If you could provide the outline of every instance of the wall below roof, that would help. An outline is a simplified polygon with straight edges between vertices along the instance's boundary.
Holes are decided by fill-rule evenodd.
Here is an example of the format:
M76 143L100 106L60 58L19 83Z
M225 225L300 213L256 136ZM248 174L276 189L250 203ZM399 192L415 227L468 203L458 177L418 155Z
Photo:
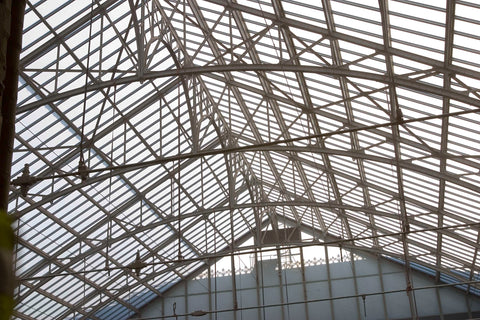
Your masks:
M277 260L262 260L251 273L236 275L237 298L239 309L236 313L236 319L338 319L411 319L409 302L405 289L405 275L403 266L384 260L370 257L362 260L315 265L305 267L305 282L302 281L302 269L297 267L288 268L278 271ZM175 287L162 299L155 300L144 307L141 314L134 318L151 318L158 319L163 316L171 316L175 313L178 319L235 319L233 311L223 311L233 309L232 276L221 276L187 281L183 284ZM480 298L473 296L467 296L463 291L450 287L419 289L423 287L435 286L434 279L415 271L412 276L416 308L420 319L467 319L480 314ZM196 310L218 310L222 312L208 314L201 317L185 316ZM278 305L264 308L254 308L258 305ZM365 303L361 297L365 294ZM302 303L306 300L312 302Z

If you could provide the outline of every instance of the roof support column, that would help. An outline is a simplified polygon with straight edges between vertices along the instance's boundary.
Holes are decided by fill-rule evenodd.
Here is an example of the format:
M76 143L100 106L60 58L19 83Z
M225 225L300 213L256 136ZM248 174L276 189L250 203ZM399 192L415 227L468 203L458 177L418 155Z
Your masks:
M302 283L303 295L304 301L308 301L308 294L306 285L305 266L305 262L304 258L303 249L301 246L299 249L300 253L301 273L302 279ZM309 310L308 303L304 303L305 313L305 320L309 320Z
M0 93L1 113L0 122L1 126L0 141L0 149L4 153L0 160L0 209L6 211L8 204L8 197L10 181L10 171L12 159L15 128L15 112L17 100L19 59L22 43L23 17L25 8L25 0L15 1L2 1L1 8L3 13L1 17L2 22L0 25Z
M455 5L453 0L447 1L446 16L444 65L447 69L452 64L453 46L454 25ZM447 172L447 161L446 157L448 148L448 137L449 117L444 117L442 120L442 124L440 148L440 172L444 174ZM438 218L437 227L443 227L443 214L445 199L446 179L439 179L438 213ZM437 235L436 265L439 269L442 264L441 254L442 250L442 243L443 235L440 231ZM449 90L451 87L451 74L445 72L443 82L443 86L445 90ZM447 97L443 97L443 101L442 114L448 114L449 112L450 98ZM435 277L435 282L440 283L440 272L437 270Z
M333 297L332 284L332 280L330 270L330 265L328 251L328 246L324 245L325 258L327 275L328 284L329 298L330 309L331 317L332 320L335 320L335 309Z
M394 65L392 55L390 51L391 45L390 24L389 17L388 2L384 0L378 0L381 17L383 32L383 37L387 74L390 80L389 91L390 109L390 119L393 124L392 128L393 146L395 154L395 163L398 189L399 217L402 233L401 241L403 246L403 255L405 266L406 288L406 292L409 300L412 319L418 318L414 293L410 271L410 267L408 241L407 236L410 230L408 215L406 209L404 190L404 186L402 169L400 165L401 160L400 127L403 119L396 92L396 87L394 77Z
M13 309L13 295L14 283L13 256L14 238L7 215L8 207L8 199L15 127L15 112L17 100L19 59L22 41L23 20L25 8L25 0L8 0L0 2L0 51L0 104L1 110L0 123L1 127L0 138L0 148L3 154L0 158L0 280L0 319L8 319Z

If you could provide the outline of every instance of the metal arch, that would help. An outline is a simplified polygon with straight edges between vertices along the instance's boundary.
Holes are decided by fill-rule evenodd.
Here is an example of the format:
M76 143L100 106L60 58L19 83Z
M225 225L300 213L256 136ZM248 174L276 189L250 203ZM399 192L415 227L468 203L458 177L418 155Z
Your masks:
M447 0L446 9L445 36L444 67L448 69L452 64L454 29L454 23L455 1ZM449 119L445 117L442 121L440 149L440 154L447 154L448 150L448 137ZM445 202L445 193L446 183L445 179L439 179L438 202L438 208L443 211ZM436 266L441 267L442 234L438 234L437 239ZM443 81L443 87L445 91L451 89L451 74L444 74ZM450 99L447 97L443 97L442 113L448 113L450 109ZM446 173L447 163L447 157L441 157L439 168L441 173ZM439 227L443 226L443 215L439 214L437 224ZM435 280L438 284L440 280L440 271L436 271Z
M160 90L163 90L168 85L172 88L180 85L179 79L187 76L193 77L199 81L200 90L204 90L204 95L209 97L205 99L210 101L212 110L206 110L208 115L218 115L218 122L227 124L221 113L224 106L219 101L218 106L215 102L217 90L225 89L229 86L236 92L234 96L239 99L240 109L244 108L243 114L237 111L240 117L244 118L238 122L247 121L250 122L253 131L257 129L257 136L250 139L250 131L248 136L242 137L236 137L241 145L248 144L248 141L253 141L253 146L257 141L256 138L262 137L262 131L258 129L262 129L253 122L258 120L249 117L251 115L253 108L245 102L248 102L249 91L256 94L263 91L267 92L268 97L264 98L272 101L272 105L282 105L284 102L290 112L290 110L305 112L312 109L312 114L309 114L310 121L314 123L317 116L320 119L324 117L326 120L339 121L344 124L346 128L362 130L361 127L370 114L364 114L355 119L352 118L347 126L347 122L350 119L346 110L345 113L337 114L329 110L334 110L328 106L334 106L335 104L344 102L347 104L357 98L364 96L374 104L377 102L379 106L382 100L375 97L375 94L395 85L416 93L422 93L425 96L435 97L436 102L443 98L444 110L451 101L453 105L454 100L468 104L467 106L460 106L471 111L473 113L480 110L480 101L478 92L468 91L467 95L456 90L452 83L446 84L444 81L443 85L435 85L427 78L433 75L436 78L432 82L443 77L443 80L452 78L455 78L455 75L464 75L479 79L478 72L466 68L452 66L451 60L445 56L445 60L441 62L387 46L385 44L388 40L382 45L337 32L332 27L324 29L318 28L307 23L302 23L291 18L287 18L277 11L277 14L268 14L271 15L272 26L278 26L285 29L296 28L297 30L302 29L302 30L313 31L320 36L323 42L323 39L330 40L332 44L341 41L362 45L365 48L368 48L375 52L364 58L380 62L382 56L395 56L423 63L427 66L421 67L416 74L400 76L391 72L389 75L372 67L370 72L356 72L347 69L358 62L358 60L346 65L342 62L340 54L337 54L337 70L331 67L308 66L308 63L314 64L313 60L302 60L302 63L307 63L302 66L291 63L282 63L282 64L260 64L262 62L260 59L256 60L257 63L248 66L239 65L231 65L204 66L187 63L188 67L176 66L176 68L168 71L155 72L147 70L146 75L151 81L162 77L167 80L161 86ZM356 185L355 194L358 198L358 206L348 206L342 203L336 204L336 208L331 208L331 203L316 203L311 201L313 198L303 194L301 198L291 197L291 190L275 189L279 187L269 184L274 178L271 176L263 181L263 186L268 190L274 190L272 194L278 194L282 192L286 195L285 200L280 202L270 202L267 198L258 203L252 200L249 203L234 204L233 208L251 208L253 211L259 205L273 208L281 206L289 206L294 209L298 208L301 211L301 206L306 205L315 208L321 208L324 213L330 215L330 213L326 211L331 210L336 212L342 210L346 215L345 219L351 219L353 221L352 225L360 232L371 232L372 222L357 220L357 213L375 214L374 220L382 221L382 217L391 218L395 214L374 209L375 207L370 208L367 201L361 202L361 187L363 191L364 198L368 198L368 192L384 195L386 199L393 199L398 196L399 192L393 191L393 184L391 183L384 187L380 180L363 178L362 173L369 169L373 162L373 167L377 163L396 165L399 170L411 171L436 182L440 181L443 186L439 187L438 197L449 197L454 196L451 191L445 189L445 184L453 184L455 187L468 189L466 191L477 195L480 188L477 183L468 176L464 177L449 170L450 166L447 167L447 163L451 158L460 162L458 167L461 167L461 164L467 164L466 174L473 174L480 166L475 159L466 158L469 154L464 156L457 156L457 151L462 147L462 144L467 142L460 142L457 147L447 148L446 142L443 143L440 149L442 152L438 152L436 147L429 147L429 139L422 140L422 133L433 134L439 128L437 126L431 130L426 128L425 131L417 134L410 132L412 139L400 136L393 142L395 145L407 148L411 147L412 153L417 152L429 160L439 161L441 164L438 171L429 167L427 161L423 161L421 157L418 158L409 153L409 156L413 156L413 159L399 161L399 157L383 156L381 151L367 152L370 145L365 150L354 147L358 141L350 137L350 141L341 137L342 146L346 145L345 150L329 149L318 145L315 146L308 145L301 148L302 140L288 141L292 145L261 145L261 140L259 140L260 144L251 150L238 148L236 151L234 147L227 150L224 147L214 152L225 156L232 153L239 162L240 158L245 160L250 156L247 152L266 154L280 154L282 159L285 155L300 168L308 170L314 167L319 169L310 172L320 172L321 170L331 170L330 173L339 177L349 179L353 185ZM452 231L438 232L436 233L440 240L435 247L434 241L431 241L431 238L421 247L428 251L428 261L433 261L434 254L437 254L437 262L434 269L438 271L438 275L445 273L452 274L445 270L443 265L447 260L452 258L452 252L456 245L450 245L447 240L441 242L442 234L468 248L468 252L473 253L473 259L459 258L452 260L453 265L464 266L471 270L471 277L476 269L478 245L471 234L476 231L479 234L477 226L472 226L469 234ZM320 101L326 101L325 106L314 106L318 108L311 108L309 103L309 89L315 90L315 88L308 88L302 80L308 73L317 73L329 77L332 82L343 83L343 98L336 102L319 99ZM268 74L269 71L281 71L296 73L296 86L298 86L304 99L302 104L294 101L294 99L288 99L288 94L282 97L282 90L277 87L275 88L275 80L262 79L261 87L257 81L233 82L237 75L232 73L245 71L247 75L248 71L255 71L257 75ZM442 226L444 224L441 219L453 219L458 221L471 221L467 212L464 217L461 212L455 212L452 207L448 207L448 201L444 204L442 199L437 200L439 204L438 209L427 199L418 198L411 196L411 198L403 197L406 202L419 207L419 212L433 212L439 216L437 225ZM61 101L66 97L73 97L83 93L83 90L73 87L73 81L69 82L69 89L59 94L55 93L51 97L42 97L37 103L24 103L20 106L18 115L24 115L26 119L30 112L37 108L50 105L49 104L56 105L62 103ZM310 159L319 159L319 154L321 157L329 157L330 155L337 155L340 160L342 157L350 157L369 164L366 170L358 166L344 169L338 167L331 169L322 164L315 163L315 161ZM224 7L223 15L226 11L233 16L238 16L241 22L245 14L246 17L247 13L263 17L264 13L261 10L252 9L234 2L222 2L218 0L211 0L212 3L224 4L217 13L220 13ZM192 218L191 221L199 221L199 219L205 218L204 211L208 220L208 215L219 211L225 211L228 206L221 202L208 210L198 207L194 197L187 194L187 191L182 195L185 199L192 197L191 211L185 215L185 218ZM113 79L115 73L112 74L112 80L92 84L87 90L108 88L120 83L130 83L145 80L145 75L136 74L130 77L127 74L132 74L133 72L123 74L121 78ZM393 127L398 124L393 121L380 128L371 128L372 131L367 134L376 137L371 140L380 141L379 143L385 149L385 146L392 146L392 132L388 133L386 127ZM30 62L36 62L41 57L41 54L50 50L48 48L62 42L62 31L55 38L36 49L30 54L25 61L27 64L24 67L29 65L28 59L30 57ZM350 90L344 82L348 82L348 85L355 85L354 77L358 77L358 79L366 79L379 83L383 88L377 89L376 86L371 86L374 89L363 91L361 86ZM39 204L35 204L27 198L26 201L30 201L30 204L22 203L22 210L35 207L43 210L42 202L44 205L48 199L54 199L64 193L64 189L50 197L41 200ZM204 150L194 150L191 154L180 155L178 157L185 156L185 163L191 163L188 161L209 155L203 151L210 151L207 143ZM192 52L187 50L196 50L196 53L200 51L200 47L197 50L195 41L190 42L190 39L179 41L179 50L185 50L181 52ZM444 116L441 118L444 124L442 129L442 141L446 141L448 130L454 130L453 127L448 128L448 112L443 112ZM137 238L137 242L142 244L144 239L139 232L146 229L134 229L132 232L125 232L125 237ZM397 247L388 247L388 243L383 251L378 250L374 253L389 255L404 259L395 252ZM411 221L411 225L417 228L436 225L433 223L425 222L420 216L419 219ZM107 1L111 6L106 9L100 6L99 1L96 1L97 6L95 10L103 10L102 14L110 14L107 11L120 3L117 1ZM244 34L242 45L245 45L248 39L261 35L260 32L252 36L249 34L252 30L243 30ZM134 202L146 195L136 194L131 201L125 201L123 208L134 205ZM185 20L188 24L198 27L192 18L192 12L184 13ZM137 147L147 145L146 140L142 140L144 131L139 131L138 138L142 141L133 143ZM253 46L244 52L246 52L238 57L245 57L246 54L255 54L259 48ZM69 191L79 190L91 181L74 186L67 185ZM419 244L418 237L407 241L409 246L416 247L423 244ZM296 48L291 45L289 49L292 57L301 58L302 53L295 53ZM116 128L116 124L109 126L99 133L105 135ZM71 30L71 33L64 34L65 39L84 26L83 24L74 23L77 24L76 29ZM150 99L152 102L160 93L159 89L150 92ZM174 221L174 218L167 216L165 220L157 223L156 225L161 225L162 222L165 225ZM445 29L447 37L453 35L453 31L457 32L452 26ZM227 41L222 44L221 40L216 41L221 50L227 49ZM146 102L140 103L136 111L139 112L149 105ZM422 264L422 258L409 257L409 261ZM207 19L208 15L203 11L205 8L199 7L197 16L201 16L204 14ZM116 168L117 173L125 174L130 168ZM92 181L100 181L109 175L100 175L91 180ZM304 187L308 187L306 182L311 176L303 177L301 180ZM212 80L213 83L219 83L214 85L218 87L210 88L205 84ZM209 24L207 31L210 34L221 31L212 29ZM357 96L344 97L353 91L359 91ZM32 243L28 245L32 250L37 250L40 247ZM269 87L279 90L279 94L268 92ZM237 188L237 192L243 192L243 196L245 196L245 186ZM27 148L32 148L32 145L29 146L28 143L33 142L27 138L24 141ZM217 234L226 228L223 226L213 230ZM412 189L421 186L421 183L414 182ZM446 250L445 261L442 261L442 250ZM130 46L132 42L124 41L122 45ZM167 238L166 242L162 242L162 246L168 243L173 237ZM129 109L129 114L131 118L136 114ZM446 49L453 43L445 41ZM135 53L130 51L128 56L134 60L133 54ZM159 182L146 187L155 188ZM149 116L143 113L141 114L143 120ZM117 30L117 36L126 30ZM162 214L163 207L158 209L158 214ZM434 112L441 112L441 110L436 106ZM466 197L459 196L459 200L467 200ZM203 250L196 251L198 255L202 255ZM48 21L48 16L42 18L42 21ZM45 77L50 77L48 81L51 81L53 73ZM171 159L160 159L161 161L174 161ZM149 281L146 278L144 282L147 287ZM286 42L292 39L285 35ZM458 80L461 86L470 89ZM383 232L390 230L392 229L384 227ZM258 51L260 54L268 54L268 52ZM28 82L30 80L35 81L35 79L26 77ZM147 248L157 248L156 246L146 246ZM322 90L312 91L321 94ZM235 35L237 41L242 37ZM340 142L340 138L333 138L329 141L337 139ZM42 155L41 151L36 152L40 156ZM385 14L385 10L383 10L384 16L389 14L388 12ZM18 142L23 138L20 134ZM93 204L89 207L89 210L95 206ZM80 17L80 20L85 20L85 17ZM68 175L65 176L67 182L69 178ZM443 23L439 22L438 25L443 26ZM41 186L43 191L47 187ZM274 4L281 5L280 1ZM340 98L340 95L331 95ZM53 113L50 109L48 115ZM354 131L348 133L355 135ZM46 205L45 209L51 211ZM192 61L196 58L193 54ZM276 164L274 159L271 164ZM92 201L97 201L93 196ZM94 228L94 223L89 228ZM92 311L90 313L92 316L95 312ZM346 4L348 1L340 1ZM236 35L240 29L236 29ZM281 114L282 110L276 110ZM65 154L73 154L67 151ZM452 166L452 170L455 170L455 166ZM210 139L213 135L208 134ZM348 147L349 142L353 145ZM258 44L263 46L259 40ZM214 58L215 55L208 54ZM105 97L109 96L107 91ZM359 19L366 22L366 19ZM201 58L196 61L203 61ZM152 199L145 199L146 202ZM174 23L178 23L182 18ZM82 72L76 70L72 72ZM175 123L173 120L169 124ZM50 148L54 152L54 147ZM193 243L193 247L198 243ZM97 310L103 306L98 306ZM417 34L422 35L421 31ZM78 52L72 52L79 55ZM67 164L67 161L61 162ZM233 206L230 204L230 210ZM178 39L182 36L179 34ZM302 152L308 153L303 155ZM77 304L80 309L81 305ZM217 10L214 9L210 13ZM175 17L177 20L179 15ZM412 128L414 125L412 120ZM283 131L286 132L284 126ZM235 128L231 132L235 132ZM151 152L154 156L155 152ZM161 166L162 162L158 162ZM185 55L188 60L188 55ZM46 174L47 170L43 171ZM342 183L340 178L339 183ZM158 4L159 1L154 2ZM198 3L193 2L194 5ZM12 200L15 195L11 197ZM289 218L291 215L288 213ZM32 275L37 273L33 272ZM243 22L249 22L245 20ZM75 130L74 126L71 126ZM55 162L59 160L53 160ZM294 201L288 201L290 199ZM188 224L190 226L194 224ZM401 235L398 236L401 239Z
M273 93L272 84L269 82L265 72L258 72L260 83L262 87L262 96L265 96L266 103L271 106L276 119L281 131L282 131L284 137L289 138L290 136L289 132L279 106L276 100L269 98ZM241 14L235 11L231 12L233 16L240 33L244 41L247 41L248 37L248 30L245 22ZM310 190L308 180L302 167L300 162L292 162L292 166L296 166L301 181L305 190ZM261 60L255 46L252 45L248 51L249 56L255 64L260 64ZM287 44L291 59L294 59L295 55L291 50ZM298 214L295 208L292 208L293 214L298 218ZM289 36L288 34L284 33L284 38L288 43ZM309 196L313 201L314 197L313 193L309 192ZM277 14L279 15L283 14L281 8ZM322 216L317 212L316 216L320 218ZM324 225L323 221L320 219L319 224ZM303 90L307 96L309 91ZM276 169L272 167L271 169L274 173ZM307 86L300 86L304 89ZM285 189L281 192L285 194ZM296 180L292 181L295 185ZM282 185L283 185L283 182L278 182ZM301 77L303 76L299 75L297 76Z
M89 233L93 232L101 226L106 224L108 220L107 215L103 219L90 226L88 233L83 233L81 237L77 234L76 239L80 238L86 239ZM131 206L138 202L138 198L133 198L124 205L113 212L109 213L113 218ZM86 252L85 256L95 253L101 253L103 256L103 249L107 246L107 242L105 242L100 246L90 245L91 249ZM79 261L83 260L83 254L75 259L71 259L69 263L61 267L57 270L57 274L66 268L73 265ZM63 250L57 251L55 256L49 256L50 260L58 256L77 242L75 238L71 243L63 246ZM51 262L46 260L44 264L40 264L35 268L31 269L27 276L32 275L43 267L47 263ZM161 179L159 179L156 183L151 185L149 189L152 189L163 181L165 181L170 178L167 174ZM48 280L43 280L38 283L33 289L37 288L44 284ZM66 190L64 193L62 190L62 194L66 194L78 188L76 186L71 190ZM186 162L181 166L187 167L192 160ZM74 234L76 233L67 226L71 233ZM108 174L104 176L108 177ZM147 190L144 192L148 192L148 188ZM56 222L60 224L60 221ZM172 227L173 231L175 229Z
M246 105L240 92L237 87L232 87L231 89L234 96L241 110L244 115L251 130L257 141L263 142L262 137L258 129L255 124L248 108ZM192 1L191 8L198 23L203 32L207 34L208 27L201 13L200 9L195 1ZM275 164L273 160L268 153L264 152L264 156L267 161L267 163L275 177L282 189L282 190L286 190L280 175L277 170ZM223 57L220 53L217 43L207 36L207 40L216 59L219 59L220 65L224 65L225 61ZM233 81L233 77L229 71L224 71L225 79L229 82ZM268 85L263 87L268 90Z
M86 12L83 16L63 30L55 37L50 41L46 42L20 60L20 70L24 66L40 57L58 44L58 39L67 39L73 35L75 31L82 26L90 22L91 18L91 12ZM106 12L106 9L113 6L118 2L122 2L119 0L106 0L105 2L93 9L93 16L96 16L102 13Z
M77 190L83 186L83 184L82 184L80 185L79 185L73 188L73 190ZM90 228L90 230L95 230L92 228ZM34 270L31 270L31 272L34 272ZM149 289L153 289L151 290L156 291L152 288ZM68 248L68 246L64 247L67 248ZM73 234L75 233L70 232ZM43 283L38 284L40 285ZM106 130L107 132L109 131L107 130ZM38 287L37 285L36 287ZM78 239L78 236L77 237ZM60 269L61 271L61 268ZM103 290L102 291L103 293Z
M361 38L330 30L301 21L299 21L289 18L283 18L281 19L273 14L237 3L231 1L226 4L223 0L205 0L205 1L219 5L231 10L235 10L247 13L262 19L267 19L276 24L285 24L298 29L308 31L314 33L323 35L328 38L332 37L333 38L351 43L374 50L376 52L384 52L385 48L383 44L377 43ZM445 69L443 62L424 56L396 48L390 47L388 54L400 57L431 66L436 70L442 73L458 74L476 78L478 77L478 72L470 69L458 66L451 66L451 69Z
M363 39L338 32L311 25L285 17L280 19L275 15L236 3L232 2L225 3L223 0L205 0L208 2L223 6L229 10L234 10L247 13L261 18L265 18L277 24L285 24L302 30L311 31L315 33L345 41L366 47L378 52L384 52L383 45ZM436 70L443 73L458 74L474 77L478 77L478 73L470 69L457 66L451 66L447 70L444 66L444 63L430 58L395 48L388 48L392 55L401 57L432 66ZM27 55L20 60L20 65L24 66L36 59L52 48L58 43L55 37ZM58 34L57 38L61 39L70 37L76 30L90 20L90 14L88 13L63 30ZM107 0L106 2L98 5L93 12L95 16L107 12L107 9L122 1L116 0Z
M338 80L342 96L348 125L354 121L354 117L351 103L350 96L345 77L339 77ZM322 0L323 11L328 28L330 32L335 32L336 30L334 18L331 7L330 1ZM343 64L341 52L337 39L330 38L330 46L332 54L333 67L341 67ZM357 161L357 166L360 178L364 199L365 206L370 207L370 198L368 190L365 186L365 171L363 161ZM360 145L357 133L353 131L350 135L350 141L353 150L360 150ZM375 224L374 219L370 216L370 223L374 226ZM350 238L352 236L351 231L347 231ZM372 228L372 233L376 233L376 229ZM373 242L377 245L377 243Z
M206 66L184 67L180 69L144 72L143 80L171 77L178 77L188 75L197 75L215 73L223 73L249 71L276 71L295 72L312 73L335 77L350 77L368 80L376 81L381 83L390 84L392 79L385 75L375 73L345 69L341 68L282 64L268 64L237 64ZM404 87L416 91L428 93L436 96L445 97L480 108L480 100L472 98L467 95L452 90L448 90L401 76L393 76L393 80L397 86ZM78 87L80 88L70 90L57 94L52 94L41 100L23 105L17 108L17 115L27 111L35 109L46 104L78 95L84 94L86 88ZM99 90L107 87L141 81L141 79L136 75L92 84L87 87L87 92Z
M338 155L355 159L359 159L388 164L394 164L395 160L390 158L373 155L358 151L323 148L315 146L290 146L268 145L253 145L245 148L221 150L223 149L211 149L212 153L207 151L197 154L185 155L181 158L189 158L193 159L210 155L215 154L262 151L266 152L270 151L285 152L294 151L297 153L307 152L316 153ZM406 169L439 179L443 179L471 190L475 192L480 192L480 187L466 181L461 180L455 175L450 174L446 172L439 172L415 164L410 161L402 161L398 164L401 168ZM17 219L27 212L36 208L41 205L49 202L68 193L81 188L87 184L97 182L103 180L108 179L109 174L90 178L88 182L72 185L72 187L58 191L36 202L30 206L18 212L12 214L13 219ZM121 175L133 169L127 166L126 168L115 168L115 175ZM159 160L158 164L174 160L164 159L166 160Z
M328 245L330 243L338 245L339 239L342 246L349 249L354 250L361 250L367 253L372 253L378 256L394 257L398 259L402 259L402 255L387 251L382 250L378 248L374 248L360 247L349 243L348 239L343 240L333 236L325 235L322 240ZM320 234L320 230L316 229L309 225L305 224L301 224L300 227L302 231L311 234ZM457 274L446 268L441 268L437 270L461 281L465 281L465 278L462 278ZM432 266L412 257L411 261L428 268L431 268ZM293 219L289 222L293 225Z
M404 188L404 180L402 168L399 166L402 156L401 145L399 141L400 133L400 124L403 119L402 112L398 102L397 89L394 80L394 69L393 56L388 52L392 46L392 41L390 31L390 19L388 6L388 2L383 0L378 0L381 16L386 68L387 74L391 79L389 87L389 97L390 117L391 121L397 121L397 124L391 127L392 133L393 145L395 156L395 161L397 185L398 194L399 214L400 227L403 232L402 236L403 258L405 265L405 275L406 287L409 288L412 286L412 279L410 271L410 249L409 244L413 240L407 237L410 229L410 219L407 212ZM411 316L417 318L417 311L415 297L410 290L407 290L407 295L409 300Z
M292 201L265 201L237 204L232 206L233 210L268 207L279 207L283 206L300 207L305 207L309 206L327 209L332 209L339 208L350 211L368 213L391 218L396 218L396 214L389 212L385 212L372 208L360 207L348 205L337 206L332 207L331 202L313 202L306 199L299 199ZM216 207L205 209L197 209L195 212L185 213L184 218L190 218L195 217L198 218L187 227L190 227L206 216L222 211L228 211L229 207L225 201ZM177 217L170 217L147 226L138 227L129 234L124 234L112 240L112 243L118 242L134 234L143 232L149 229L170 223L176 221ZM473 247L480 250L480 245L474 240L465 238L454 232L455 226L441 228L436 232L449 236ZM68 264L69 265L77 263L87 256L102 250L106 244L102 244L93 248L79 256L73 262ZM412 224L420 228L414 230L428 230L433 226L413 220ZM479 227L478 223L473 223L465 219L460 226L472 225L472 227ZM469 260L462 260L457 257L451 256L452 259L464 265L468 265ZM430 250L432 254L436 251L434 246L429 247L423 246ZM163 240L165 244L176 237L174 234L170 239ZM238 190L237 194L246 190L246 187ZM29 280L29 277L22 278L19 281ZM366 228L369 225L365 222L361 222ZM370 188L377 188L379 186L369 185ZM61 275L63 271L59 270L56 274ZM384 229L384 234L389 234L388 230ZM401 231L394 233L400 237ZM422 203L416 202L417 206ZM442 214L451 215L445 212ZM36 279L33 275L32 279ZM476 269L480 268L475 266ZM390 195L394 195L392 192ZM407 198L407 201L411 199Z

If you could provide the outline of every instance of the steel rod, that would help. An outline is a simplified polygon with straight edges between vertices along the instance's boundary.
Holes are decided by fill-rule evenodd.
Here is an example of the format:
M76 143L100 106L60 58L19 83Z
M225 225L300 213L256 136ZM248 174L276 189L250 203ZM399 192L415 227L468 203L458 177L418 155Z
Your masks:
M162 264L169 265L175 263L182 263L206 260L233 255L263 253L277 250L277 247L265 248L259 248L255 246L235 247L236 251L234 253L230 250L224 253L218 254L211 254L192 258L188 258L176 260L162 261L151 263L145 263L145 266L159 265ZM387 234L371 236L357 237L320 242L315 241L300 243L293 243L289 245L285 244L285 248L295 248L315 246L324 246L344 244L350 243L356 241L368 240L385 237L399 236L405 233L403 232L396 232ZM112 270L123 269L128 267L114 267L110 268L104 268L73 272L46 275L35 277L18 278L18 281L28 281L65 276L76 274L79 274ZM408 233L416 233L436 231L458 228L477 226L480 226L480 223L468 223L470 224L465 224L449 226L412 230Z
M240 307L235 310L239 311L270 308L277 307L282 307L288 305L295 305L307 303L313 303L345 299L360 298L367 298L370 296L382 295L406 292L407 289L398 289L396 290L381 291L375 292L358 294L317 299L313 299L306 301L298 301L285 303L269 304L265 305L244 307ZM448 284L442 284L427 286L418 287L409 289L409 290L416 291L440 288L444 288L456 286L480 283L480 281L469 281L465 282L460 282ZM168 315L166 316L155 317L137 318L132 318L132 320L153 320L170 318L175 317L175 315ZM202 313L209 314L215 314L235 311L232 309L218 309L220 310L202 311ZM184 317L193 314L191 313L184 314L177 314L178 317Z

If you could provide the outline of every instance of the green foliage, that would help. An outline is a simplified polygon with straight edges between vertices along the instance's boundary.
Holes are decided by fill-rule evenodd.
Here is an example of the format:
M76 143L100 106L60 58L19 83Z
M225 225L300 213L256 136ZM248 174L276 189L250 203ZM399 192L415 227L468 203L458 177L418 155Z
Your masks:
M10 318L13 308L13 286L14 280L13 273L13 258L14 236L11 226L11 222L5 211L0 210L0 320L6 320Z

